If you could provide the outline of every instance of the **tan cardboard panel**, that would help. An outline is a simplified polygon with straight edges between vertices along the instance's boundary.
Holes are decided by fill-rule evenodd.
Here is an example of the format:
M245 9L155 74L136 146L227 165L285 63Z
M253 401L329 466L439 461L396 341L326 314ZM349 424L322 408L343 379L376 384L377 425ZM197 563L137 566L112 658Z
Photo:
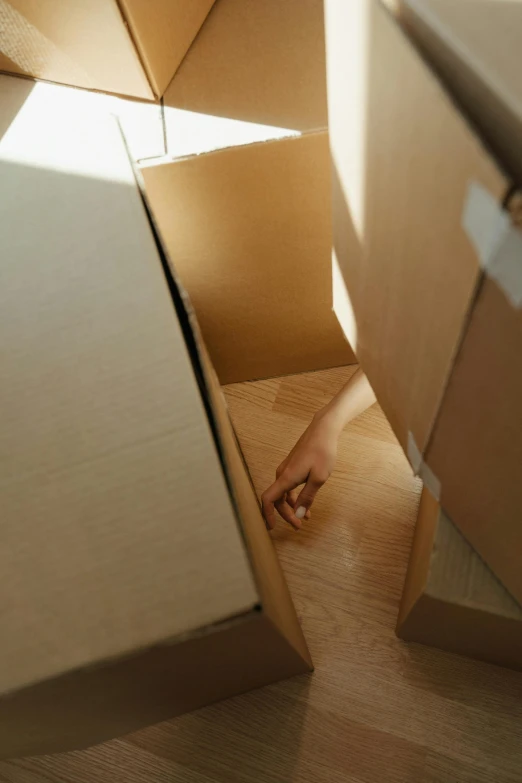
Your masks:
M259 504L236 436L228 412L225 398L205 348L201 344L200 349L217 425L228 475L246 542L264 612L298 652L307 668L312 669L312 663L287 585L271 539L266 528Z
M398 619L398 627L400 627L425 591L430 574L430 566L432 551L440 513L440 505L425 488L421 495L417 520L417 524L413 541Z
M427 589L432 595L442 600L453 601L481 609L490 613L522 621L522 609L448 518L442 510L436 532Z
M25 73L16 63L8 58L4 53L0 51L0 71L4 71L10 73L21 74Z
M91 125L70 115L55 122L47 112L35 118L24 105L0 141L1 231L4 252L0 273L0 351L2 355L0 393L3 424L0 442L0 492L2 500L2 546L0 551L2 638L0 650L0 693L65 672L126 654L246 611L259 599L183 336L159 260L157 249L116 123L99 119ZM2 97L24 81L1 77ZM0 112L17 101L1 99Z
M460 223L469 180L474 178L501 199L507 184L437 81L393 19L379 2L326 0L326 14L329 121L334 183L334 246L352 310L352 345L401 444L406 449L410 430L420 451L425 448L450 369L478 276L478 259Z
M404 624L397 629L398 636L406 641L418 642L470 657L515 669L522 669L522 617L516 620L482 611L471 607L441 600L426 594L421 597L405 620Z
M0 53L15 63L18 72L57 82L144 98L153 98L154 96L128 31L124 23L116 0L0 0L0 16L1 24Z
M0 700L0 758L54 752L86 747L234 695L308 670L308 666L263 613L255 612L209 634L177 644L160 645L129 658L50 681Z
M402 639L420 642L514 668L522 668L522 609L509 594L440 508L425 488L422 495L412 551L398 619L397 632Z
M291 129L310 130L327 127L325 71L323 0L217 0L205 23L164 96L165 104L177 108Z
M233 148L143 169L143 175L151 205L172 260L193 302L204 339L221 383L268 377L351 363L354 359L332 311L330 178L327 134L323 133Z
M481 288L464 341L452 374L426 461L442 481L441 500L464 534L515 597L522 602L522 518L522 368L520 360L522 341L522 311L514 309L494 282L486 279Z
M119 0L136 45L156 96L161 96L175 73L213 5L214 0L146 0Z
M522 41L522 6L519 2L495 0L400 0L400 17L413 37L420 45L468 114L479 127L505 166L520 180L522 176L522 83L520 76Z

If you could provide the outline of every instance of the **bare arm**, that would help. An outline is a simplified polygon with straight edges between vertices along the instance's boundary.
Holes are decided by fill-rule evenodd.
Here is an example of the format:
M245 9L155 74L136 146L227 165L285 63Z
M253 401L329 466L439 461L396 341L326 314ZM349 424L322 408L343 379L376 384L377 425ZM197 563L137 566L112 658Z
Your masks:
M281 463L276 472L276 480L262 495L263 511L268 529L274 528L276 521L275 510L296 529L300 529L302 518L310 516L309 510L319 489L326 482L334 468L339 437L346 424L372 405L375 401L375 396L364 373L359 368L336 396L322 409L316 413L312 421L286 459ZM305 484L298 497L296 488L302 484Z

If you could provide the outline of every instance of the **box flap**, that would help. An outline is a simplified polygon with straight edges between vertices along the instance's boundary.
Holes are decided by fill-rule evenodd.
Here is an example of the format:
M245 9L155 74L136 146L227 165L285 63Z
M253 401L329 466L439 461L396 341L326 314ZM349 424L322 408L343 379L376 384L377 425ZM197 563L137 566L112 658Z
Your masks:
M310 130L327 127L323 5L321 0L219 0L212 9L205 23L164 96L165 105L197 112L292 129Z
M9 61L14 63L16 72L56 82L150 99L154 96L127 28L124 23L116 0L83 0L79 2L65 2L61 0L2 0L2 32L0 40L0 67L10 71Z
M170 255L193 303L208 350L222 384L317 369L350 363L354 359L332 311L330 181L327 133L321 133L222 150L142 170L150 203Z
M0 120L7 129L0 143L3 256L0 289L1 406L4 424L0 444L0 492L2 499L2 543L0 563L4 586L0 596L3 642L0 652L0 693L186 634L251 609L259 600L186 346L164 276L153 237L118 128L111 121L89 124L86 117L61 118L60 126L44 112L32 112L30 97L15 117ZM1 111L17 102L3 99L23 81L1 77Z
M118 0L122 9L151 84L157 97L162 95L178 68L191 44L212 7L214 0L146 0Z
M398 0L400 15L414 39L418 41L434 66L441 74L467 113L480 128L497 155L507 168L515 173L520 182L522 175L522 82L520 78L522 43L522 5L518 2L508 2L476 0Z
M302 660L305 667L312 668L311 660L289 591L271 539L266 528L254 487L228 412L226 401L215 372L203 344L199 340L199 350L206 382L212 402L212 409L219 440L222 446L222 454L224 466L238 514L259 592L264 613L289 642Z

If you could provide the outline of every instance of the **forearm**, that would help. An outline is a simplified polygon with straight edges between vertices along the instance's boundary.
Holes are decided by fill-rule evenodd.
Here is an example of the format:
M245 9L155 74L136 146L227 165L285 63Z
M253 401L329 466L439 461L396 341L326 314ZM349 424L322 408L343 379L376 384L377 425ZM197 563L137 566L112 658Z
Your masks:
M376 400L374 393L364 373L359 367L347 383L323 409L316 414L317 417L328 421L332 427L340 432L346 425L372 405Z

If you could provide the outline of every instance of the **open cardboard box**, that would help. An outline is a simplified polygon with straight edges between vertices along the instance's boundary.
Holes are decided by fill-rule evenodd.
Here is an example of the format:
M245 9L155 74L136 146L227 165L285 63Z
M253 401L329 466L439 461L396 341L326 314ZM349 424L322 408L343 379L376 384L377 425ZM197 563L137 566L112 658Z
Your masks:
M211 8L215 0L85 0L38 0L37 4L23 0L2 0L0 40L0 70L71 85L152 100L161 96L175 73Z
M444 513L429 491L423 488L411 555L397 625L397 635L404 640L419 642L512 668L522 669L522 609L501 584Z
M518 218L517 179L508 159L494 159L394 18L377 0L357 0L347 3L326 0L326 21L329 124L333 172L334 275L336 312L381 405L412 464L447 513L512 594L522 602L522 363L522 235L516 225ZM497 72L511 84L521 50L501 50L512 71L508 80L505 67Z
M175 277L139 192L117 124L74 114L56 121L49 113L31 114L26 81L0 76L0 183L4 196L0 223L4 249L0 290L0 340L3 359L0 401L4 421L0 455L0 492L2 499L0 697L0 756L16 756L83 747L283 677L310 671L311 662L288 590L268 534L189 303ZM193 232L205 228L194 215Z
M307 371L354 363L354 358L332 310L330 177L328 135L325 131L220 150L143 168L142 172L151 209L176 270L193 303L210 354L221 384Z

